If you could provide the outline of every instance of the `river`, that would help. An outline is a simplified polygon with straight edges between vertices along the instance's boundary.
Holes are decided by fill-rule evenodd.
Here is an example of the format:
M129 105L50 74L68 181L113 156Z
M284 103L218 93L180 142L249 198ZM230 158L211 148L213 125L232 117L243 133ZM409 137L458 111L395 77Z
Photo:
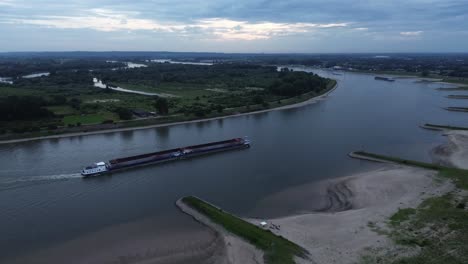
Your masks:
M239 215L267 217L292 213L285 208L273 206L267 210L256 211L256 204L264 198L291 187L371 169L377 165L348 158L346 154L357 149L427 161L431 161L428 151L445 140L440 133L419 128L422 123L465 125L468 114L445 111L442 107L454 105L456 101L444 97L447 93L434 88L451 86L437 83L418 82L414 79L398 79L394 82L378 81L371 75L353 73L333 74L327 71L304 68L297 69L317 72L323 76L338 79L339 85L326 99L303 107L224 119L159 128L0 145L0 260L54 245L106 227L141 219L152 218L158 226L171 226L172 230L197 227L190 218L179 213L174 206L174 201L184 195L197 195ZM231 138L247 135L253 143L250 149L225 153L162 165L146 167L84 181L78 173L82 167L93 162L159 150Z

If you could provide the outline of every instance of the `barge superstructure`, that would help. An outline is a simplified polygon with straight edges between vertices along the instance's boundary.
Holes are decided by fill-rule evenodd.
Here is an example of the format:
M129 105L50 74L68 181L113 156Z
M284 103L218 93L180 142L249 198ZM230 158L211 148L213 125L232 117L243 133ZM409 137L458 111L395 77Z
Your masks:
M208 143L204 144L196 145L150 153L127 157L114 159L107 162L97 162L90 166L88 166L81 171L81 176L86 177L95 176L104 174L119 170L148 164L152 164L188 158L223 151L246 148L250 147L250 140L243 138L235 138L227 140Z

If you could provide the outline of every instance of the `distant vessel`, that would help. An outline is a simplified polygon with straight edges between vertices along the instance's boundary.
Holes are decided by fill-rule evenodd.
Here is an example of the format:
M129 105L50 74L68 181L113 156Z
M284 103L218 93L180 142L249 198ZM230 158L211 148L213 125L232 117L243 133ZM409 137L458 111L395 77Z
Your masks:
M250 142L248 139L240 138L235 138L233 139L198 145L190 146L162 151L115 159L105 162L97 162L85 168L81 171L81 176L86 177L95 176L112 172L118 170L149 164L170 161L187 158L223 151L245 148L250 147Z
M381 80L385 81L394 82L395 80L390 78L379 76L377 76L373 79L377 80Z

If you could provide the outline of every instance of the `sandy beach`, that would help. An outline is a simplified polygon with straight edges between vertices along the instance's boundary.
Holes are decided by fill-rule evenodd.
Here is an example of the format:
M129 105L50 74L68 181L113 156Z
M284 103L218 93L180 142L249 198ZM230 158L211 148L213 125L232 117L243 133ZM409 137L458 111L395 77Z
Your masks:
M109 129L89 132L85 132L71 133L55 135L38 137L30 138L26 138L7 140L0 140L0 144L5 144L16 143L48 139L54 139L70 137L83 136L128 131L141 130L162 127L174 126L186 124L211 121L242 116L259 114L268 112L288 109L301 107L318 102L318 101L323 100L339 86L339 80L336 84L332 89L325 93L321 95L314 97L302 102L268 109L243 113L210 118L199 119L188 121L175 122L152 125L148 126L134 127L123 128Z
M466 169L468 169L468 131L449 131L443 135L447 136L448 141L447 143L437 147L431 152L434 163L435 162L443 165L456 167Z
M381 247L392 248L392 242L385 236L372 231L371 225L384 228L388 218L400 208L415 207L425 199L434 195L440 195L453 189L453 185L449 182L439 183L432 181L437 172L422 169L399 166L386 165L383 169L353 175L322 183L329 186L323 190L328 194L328 206L322 212L304 213L298 215L266 220L271 224L279 226L279 230L273 228L272 231L296 243L310 251L311 261L300 260L299 263L354 263L359 260L361 255L367 253L367 248L374 247ZM295 190L291 189L282 194L296 193L295 197L299 203L310 195L307 191L308 186L301 186ZM248 219L256 225L260 219ZM315 187L311 185L309 189Z

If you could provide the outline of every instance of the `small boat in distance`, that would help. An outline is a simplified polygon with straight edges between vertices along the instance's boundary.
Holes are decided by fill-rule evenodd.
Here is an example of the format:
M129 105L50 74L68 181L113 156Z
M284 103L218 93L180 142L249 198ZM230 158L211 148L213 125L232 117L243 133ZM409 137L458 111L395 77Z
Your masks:
M80 172L83 177L97 176L115 171L148 164L152 164L189 158L197 156L210 154L212 153L230 150L246 148L250 147L250 141L245 138L236 138L227 140L203 144L184 147L156 152L121 158L114 159L107 162L98 162L86 167Z
M377 76L373 79L377 80L381 80L390 82L394 82L396 80L387 77Z

